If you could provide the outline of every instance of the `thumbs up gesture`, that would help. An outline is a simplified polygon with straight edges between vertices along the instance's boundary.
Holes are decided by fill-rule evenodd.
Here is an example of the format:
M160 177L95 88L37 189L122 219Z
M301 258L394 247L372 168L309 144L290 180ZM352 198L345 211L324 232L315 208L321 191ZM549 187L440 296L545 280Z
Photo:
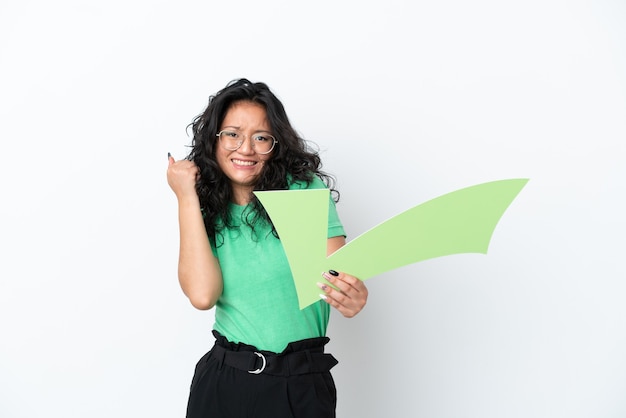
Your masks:
M195 163L192 161L185 159L177 161L168 153L168 157L167 180L170 187L174 192L179 200L185 197L192 196L197 196L195 187L199 174L199 170Z

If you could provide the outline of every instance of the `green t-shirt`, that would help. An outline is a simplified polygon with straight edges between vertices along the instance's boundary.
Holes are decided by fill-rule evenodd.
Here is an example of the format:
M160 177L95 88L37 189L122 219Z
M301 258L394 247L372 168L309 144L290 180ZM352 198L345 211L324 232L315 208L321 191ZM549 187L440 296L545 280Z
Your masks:
M263 221L256 222L254 234L250 227L240 220L249 212L248 207L231 204L231 211L233 223L240 225L223 230L224 243L213 250L220 262L223 280L223 292L216 305L214 328L232 342L240 342L255 346L261 350L281 352L289 342L325 335L329 318L330 308L326 302L320 301L300 310L295 287L288 262L281 243L271 232L271 226ZM329 198L329 214L328 237L345 236L344 230L337 213L334 202ZM326 187L321 180L316 177L310 185L295 183L289 189L300 189L305 188L316 189Z

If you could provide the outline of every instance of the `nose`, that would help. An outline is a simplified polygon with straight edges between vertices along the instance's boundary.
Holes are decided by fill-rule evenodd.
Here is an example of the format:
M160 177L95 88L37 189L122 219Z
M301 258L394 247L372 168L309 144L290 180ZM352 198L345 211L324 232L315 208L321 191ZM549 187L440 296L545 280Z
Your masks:
M254 153L254 149L252 145L252 141L251 137L244 137L244 138L242 143L238 150L241 154L248 155L252 154Z

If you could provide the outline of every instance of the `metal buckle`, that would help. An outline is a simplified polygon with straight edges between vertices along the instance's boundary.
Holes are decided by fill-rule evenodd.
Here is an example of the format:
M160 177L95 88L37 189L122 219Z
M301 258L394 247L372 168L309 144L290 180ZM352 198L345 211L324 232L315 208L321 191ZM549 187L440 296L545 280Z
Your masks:
M265 356L262 353L256 352L253 353L262 359L262 366L259 368L255 370L248 371L248 373L254 374L258 374L262 373L265 368L267 364Z

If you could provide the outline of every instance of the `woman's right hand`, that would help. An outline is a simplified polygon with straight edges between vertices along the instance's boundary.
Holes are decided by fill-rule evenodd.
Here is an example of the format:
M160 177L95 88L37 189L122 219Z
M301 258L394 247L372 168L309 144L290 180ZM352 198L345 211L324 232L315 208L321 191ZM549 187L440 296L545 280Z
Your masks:
M167 180L169 185L179 199L188 196L197 196L195 187L199 174L199 170L194 162L186 159L175 161L173 157L169 154L168 159Z

